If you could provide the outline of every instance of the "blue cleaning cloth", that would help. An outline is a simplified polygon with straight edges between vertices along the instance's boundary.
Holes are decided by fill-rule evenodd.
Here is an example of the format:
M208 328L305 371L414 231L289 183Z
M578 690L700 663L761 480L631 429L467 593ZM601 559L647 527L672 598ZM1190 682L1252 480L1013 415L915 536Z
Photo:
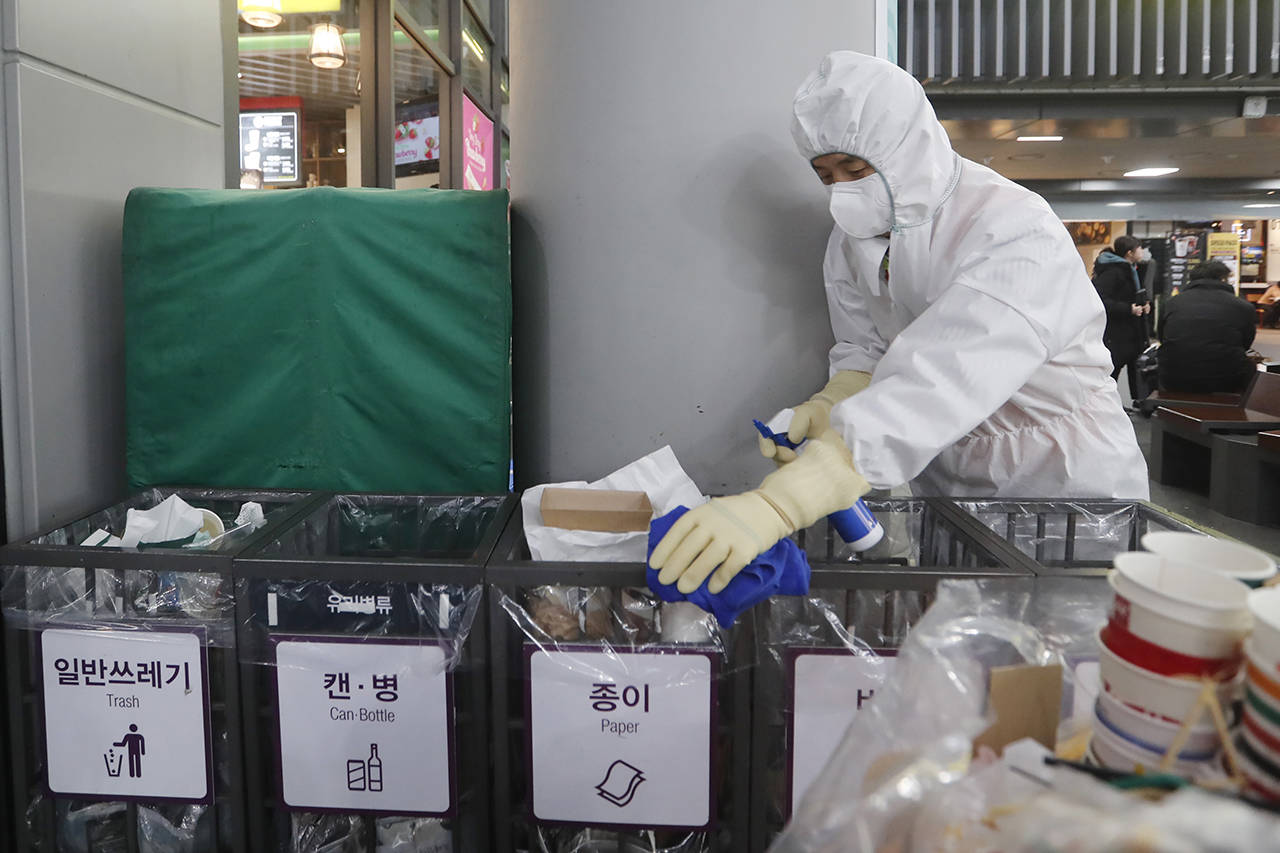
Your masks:
M805 552L790 539L784 538L760 555L735 576L720 593L713 594L708 591L709 576L698 589L687 595L679 591L675 583L668 585L658 582L659 572L650 565L647 569L647 583L651 590L664 601L670 602L687 600L704 610L713 614L723 628L728 629L743 612L775 594L804 595L809 591L810 569ZM680 517L688 511L687 507L680 506L651 522L648 539L648 553L650 557L657 545Z

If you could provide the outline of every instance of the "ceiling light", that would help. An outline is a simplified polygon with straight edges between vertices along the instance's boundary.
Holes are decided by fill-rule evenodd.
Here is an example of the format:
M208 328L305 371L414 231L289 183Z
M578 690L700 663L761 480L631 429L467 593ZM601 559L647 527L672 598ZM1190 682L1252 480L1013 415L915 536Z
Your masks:
M283 20L282 9L282 0L242 0L239 4L240 16L247 24L259 28L273 28L281 24Z
M307 57L315 67L325 69L334 69L342 67L346 62L346 52L341 29L331 22L317 23L311 29L310 44Z
M1243 205L1243 208L1255 209L1260 208L1275 208L1280 207L1280 201L1275 203L1252 203Z
M485 59L485 51L478 42L467 29L462 29L462 39L466 47L470 49L477 59L482 63Z
M1063 141L1064 137L1059 135L1049 135L1045 136L1019 136L1016 138L1018 142L1059 142Z
M340 154L344 154L347 152L346 151L345 147L340 147L336 149L336 153Z
M1156 177L1168 175L1178 172L1180 168L1174 167L1146 167L1125 172L1123 177Z
M1108 207L1132 207L1136 205L1136 203L1131 201L1121 201L1117 202L1112 202L1107 204Z

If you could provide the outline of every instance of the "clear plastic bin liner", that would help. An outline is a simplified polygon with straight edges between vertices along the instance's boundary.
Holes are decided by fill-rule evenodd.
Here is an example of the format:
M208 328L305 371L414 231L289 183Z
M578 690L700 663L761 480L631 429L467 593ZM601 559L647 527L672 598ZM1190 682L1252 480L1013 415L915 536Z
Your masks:
M562 644L594 644L605 650L632 651L652 646L693 645L720 653L725 664L729 664L730 632L721 629L712 615L687 602L662 602L645 587L575 587L559 585L542 585L523 590L514 597L495 587L503 609L530 642L545 650L555 650Z
M376 821L376 853L454 853L452 834L442 821L437 819L422 818L383 817Z
M363 838L364 829L363 822L360 816L295 812L288 815L291 831L287 853L367 853Z
M1047 565L1096 566L1109 568L1114 554L1137 549L1142 535L1153 530L1196 531L1191 525L1138 503L1107 501L1041 501L1029 502L1007 501L957 501L958 505L973 515L994 533L1016 547L1025 554Z
M902 642L911 626L918 621L928 605L932 594L913 590L866 590L814 589L807 597L775 598L770 601L764 647L779 665L786 648L810 646L843 647L855 652L872 648L895 648Z
M234 643L234 601L231 578L215 573L90 569L42 566L5 566L0 594L6 623L16 628L75 627L130 631L147 625L203 628L208 646L231 647Z
M876 700L857 714L836 751L803 798L791 822L770 848L775 853L871 853L883 850L911 850L903 834L925 797L964 778L969 769L973 738L991 723L985 703L988 675L992 667L1027 663L1041 665L1065 662L1067 651L1079 646L1090 606L1066 600L1074 588L1033 593L1025 580L969 581L941 581L936 599L900 647L892 678L877 691Z
M57 843L59 853L127 853L126 830L126 805L118 802L90 803L63 801L56 803L57 827Z
M711 853L713 845L706 833L686 833L666 831L617 832L595 829L576 829L568 828L556 829L538 828L537 853Z
M207 807L199 805L183 806L163 806L139 807L137 812L140 853L193 853L213 849L214 842L206 816Z
M478 548L504 501L502 496L425 497L405 496L339 495L263 547L262 556L302 555L346 557L383 557L412 556L441 559L470 557Z
M281 581L256 579L241 581L250 599L250 615L245 625L259 641L240 645L241 662L275 665L273 646L265 640L269 634L340 634L346 638L371 641L393 637L408 637L442 645L446 651L446 666L450 671L458 665L483 597L483 586L472 586L383 582L300 580ZM307 567L299 565L300 574Z

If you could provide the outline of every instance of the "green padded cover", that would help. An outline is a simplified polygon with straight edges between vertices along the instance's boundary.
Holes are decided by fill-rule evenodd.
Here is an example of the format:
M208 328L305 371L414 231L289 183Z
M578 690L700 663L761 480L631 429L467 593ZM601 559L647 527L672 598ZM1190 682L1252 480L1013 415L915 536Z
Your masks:
M131 487L165 484L447 494L495 493L507 490L510 453L510 261L507 192L314 188L290 191L137 189L128 196L124 215L123 256L126 312L127 466Z

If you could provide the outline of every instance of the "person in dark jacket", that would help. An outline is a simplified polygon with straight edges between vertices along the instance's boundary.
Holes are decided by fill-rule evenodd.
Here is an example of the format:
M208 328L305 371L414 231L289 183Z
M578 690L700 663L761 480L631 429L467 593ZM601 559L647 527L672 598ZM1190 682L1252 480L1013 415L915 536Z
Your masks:
M1145 315L1151 311L1145 288L1140 283L1136 265L1142 256L1141 244L1137 238L1125 235L1116 239L1112 251L1103 251L1094 262L1093 283L1105 307L1106 323L1104 342L1112 357L1113 369L1112 378L1117 380L1121 370L1127 366L1130 395L1136 402L1139 397L1137 359L1147 345L1147 321Z
M1161 341L1158 360L1159 386L1162 391L1177 391L1197 393L1243 392L1256 372L1256 366L1246 355L1255 338L1255 308L1237 295L1229 283L1230 271L1223 263L1212 261L1197 266L1190 271L1190 283L1163 305L1157 333Z

